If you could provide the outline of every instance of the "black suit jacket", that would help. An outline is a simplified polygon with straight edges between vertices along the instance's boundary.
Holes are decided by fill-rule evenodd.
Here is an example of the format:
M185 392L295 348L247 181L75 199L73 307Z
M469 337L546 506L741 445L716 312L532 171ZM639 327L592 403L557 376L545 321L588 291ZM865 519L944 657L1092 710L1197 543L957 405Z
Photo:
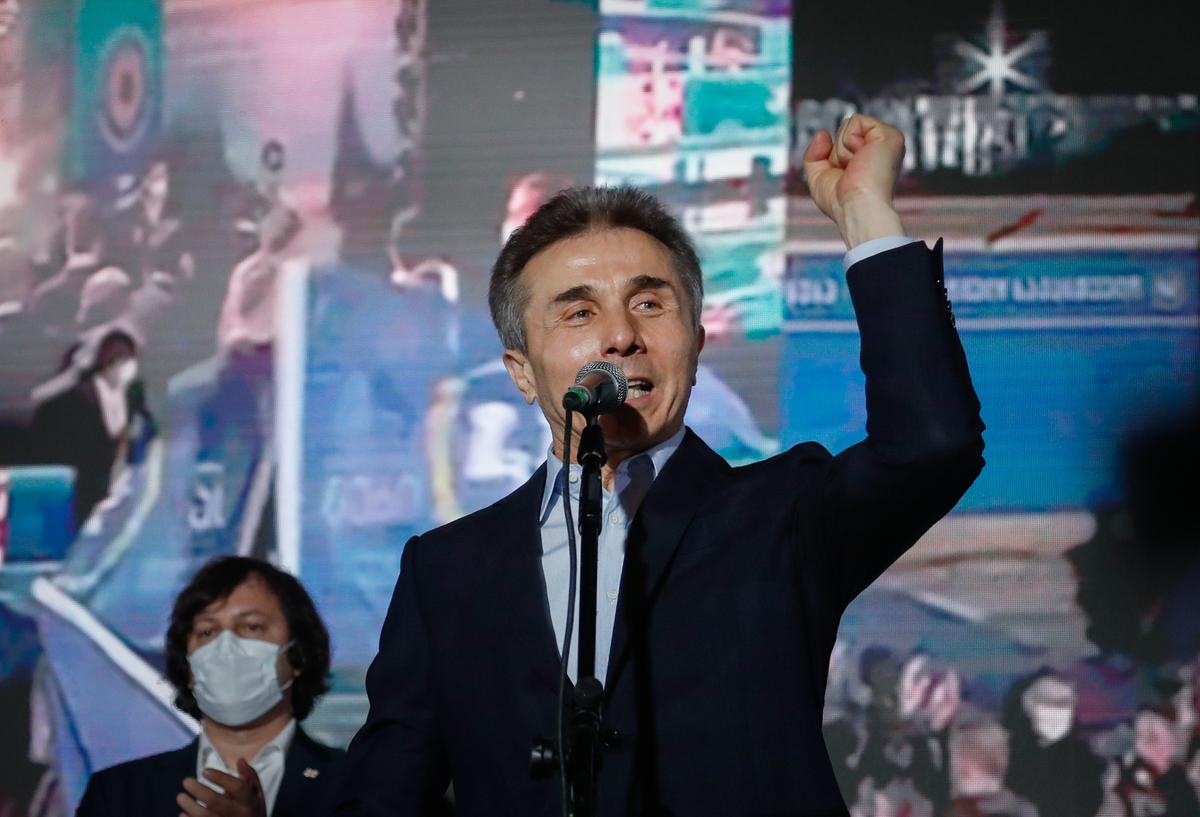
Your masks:
M120 447L121 437L112 437L105 426L98 393L90 376L75 386L37 406L33 421L33 432L39 461L69 465L76 469L74 511L76 528L83 524L94 507L108 495L111 473Z
M175 797L183 791L182 782L185 777L195 777L199 743L197 739L183 748L126 762L98 772L92 776L76 813L77 817L176 817L181 813ZM285 760L284 775L271 817L317 817L332 813L345 753L317 742L297 727Z
M36 408L32 423L33 444L37 462L69 465L76 471L73 507L75 528L84 524L94 507L108 496L113 468L135 421L140 418L143 436L147 438L156 434L156 425L146 405L144 386L138 380L125 391L128 425L117 437L111 436L105 424L97 388L92 377L87 376L74 386L48 399Z
M828 663L841 615L848 603L954 505L982 468L982 422L941 278L941 248L913 244L861 261L847 274L860 326L868 414L868 438L835 457L811 442L760 463L734 470L690 431L651 487L630 528L610 659L603 725L622 736L602 753L598 778L600 815L845 815L820 729ZM546 600L537 517L545 476L543 467L526 485L494 505L408 542L377 656L367 675L370 715L351 745L338 814L398 817L423 813L425 801L453 778L458 815L560 815L558 779L534 779L529 772L530 738L554 735L560 663Z

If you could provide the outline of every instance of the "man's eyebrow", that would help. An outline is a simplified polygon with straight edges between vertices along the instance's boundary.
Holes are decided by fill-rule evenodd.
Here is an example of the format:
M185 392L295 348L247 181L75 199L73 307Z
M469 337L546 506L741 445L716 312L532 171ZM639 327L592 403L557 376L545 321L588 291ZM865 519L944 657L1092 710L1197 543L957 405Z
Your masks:
M643 274L630 279L627 285L627 289L632 292L637 291L665 289L675 291L674 285L669 281L653 275Z
M592 287L588 285L577 285L561 292L555 296L551 303L553 305L568 303L579 300L589 300L594 299L594 291Z
M675 287L670 281L654 275L642 274L629 279L624 288L630 292L665 289L675 292ZM582 284L570 288L559 293L551 300L551 305L557 305L582 300L595 300L595 291L590 285Z

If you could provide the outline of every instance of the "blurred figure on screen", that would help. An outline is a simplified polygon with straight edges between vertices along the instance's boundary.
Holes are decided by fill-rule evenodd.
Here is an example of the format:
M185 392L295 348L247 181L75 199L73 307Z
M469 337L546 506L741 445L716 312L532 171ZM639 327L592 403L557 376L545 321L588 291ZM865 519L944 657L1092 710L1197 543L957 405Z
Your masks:
M76 314L76 322L82 332L111 323L126 314L130 304L133 282L125 271L115 266L105 266L88 276L84 282L79 298L79 304Z
M153 159L134 189L118 197L111 227L110 261L140 278L139 283L153 282L162 287L176 287L193 277L195 266L194 256L184 246L183 225L173 208L170 166L164 157Z
M1015 684L1006 701L1004 722L1011 736L1011 758L1005 782L1014 793L1032 802L1041 814L1062 817L1094 817L1102 802L1104 765L1078 731L1075 719L1077 696L1073 686L1064 678L1050 670L1043 670Z
M32 428L37 461L69 465L76 470L74 520L77 527L83 524L96 506L108 496L114 478L140 444L156 434L156 425L146 405L144 391L138 384L138 346L132 335L120 329L110 329L96 344L82 343L72 353L65 371L35 392L40 399L35 410Z
M276 300L280 267L303 225L298 215L283 198L282 177L286 156L283 145L276 140L270 140L262 146L257 179L247 186L244 197L238 205L234 226L238 261L232 270L220 314L217 337L218 350L226 355L268 345L274 340Z
M1191 739L1188 746L1185 758L1185 769L1187 777L1193 788L1196 794L1198 799L1200 799L1200 733L1196 733Z
M230 275L227 291L221 308L216 338L220 367L213 391L200 407L198 460L219 463L226 459L228 444L257 455L269 434L272 412L273 354L276 326L276 308L282 260L263 243L258 222L246 221L239 224L238 234L256 247L236 264Z
M277 140L270 140L261 147L259 174L239 203L234 226L238 260L231 272L219 316L216 341L221 364L216 387L200 410L200 461L220 462L228 436L237 435L246 441L250 451L260 451L271 423L271 395L277 300L282 266L289 249L302 227L300 219L282 198L281 177L285 164L284 148Z
M15 219L11 213L0 214L0 331L2 333L4 324L25 309L35 283L34 270L29 257L20 246L14 223Z
M221 309L217 335L218 350L226 354L242 349L268 345L274 341L277 281L279 270L279 258L264 248L260 241L255 250L239 262L231 272L228 288Z
M303 586L292 576L267 563L244 557L224 557L205 564L176 599L166 636L166 675L176 691L175 705L201 721L201 734L195 741L179 749L121 764L93 775L79 808L77 817L157 817L225 815L244 817L316 817L333 812L329 800L338 781L343 753L314 740L299 725L329 688L330 646L327 630Z
M1010 738L1004 728L988 717L981 716L957 725L952 731L949 741L952 798L948 812L951 817L1040 817L1036 807L1007 788L1004 783L1010 756Z
M928 656L918 652L902 662L885 647L866 649L860 659L860 675L871 694L865 717L865 740L857 757L857 781L870 780L869 792L881 793L891 802L903 796L906 802L925 801L936 814L941 813L947 803L949 786L945 730L958 705L958 676L951 672L932 672Z
M401 291L425 291L437 294L448 304L456 304L459 298L459 274L457 269L445 259L437 258L425 259L411 268L405 265L400 254L389 249L389 255L392 262L392 271L389 278L390 282Z
M1185 747L1180 744L1174 709L1168 704L1158 702L1142 706L1134 719L1135 751L1120 760L1116 794L1123 811L1117 811L1124 817L1178 817L1200 814L1200 801L1183 764Z
M258 166L254 180L248 183L235 211L235 228L242 257L261 249L274 253L284 251L301 231L303 224L298 214L286 201L283 191L283 177L286 166L286 151L282 143L274 138L265 142L260 149Z
M100 209L84 186L74 186L63 191L57 196L55 218L56 225L35 254L34 263L42 279L47 279L59 272L65 267L79 268L98 265L105 248L105 238Z
M46 245L34 256L34 266L40 280L35 287L30 300L30 306L45 334L59 336L74 334L82 290L89 277L103 267L106 254L105 230L99 207L83 189L71 189L60 195L58 211L61 223Z
M564 174L543 172L539 171L522 176L511 187L505 210L505 215L500 228L500 242L502 246L517 228L523 225L532 214L559 191L570 187L576 182Z

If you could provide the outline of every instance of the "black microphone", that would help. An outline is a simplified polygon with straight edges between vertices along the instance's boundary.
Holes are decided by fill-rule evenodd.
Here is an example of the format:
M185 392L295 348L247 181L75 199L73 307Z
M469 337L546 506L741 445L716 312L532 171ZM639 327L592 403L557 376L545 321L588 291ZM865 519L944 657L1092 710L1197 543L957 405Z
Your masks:
M612 412L625 401L628 393L628 381L622 369L614 364L604 361L593 361L584 365L577 374L574 385L568 389L563 398L563 407L570 410L594 415Z

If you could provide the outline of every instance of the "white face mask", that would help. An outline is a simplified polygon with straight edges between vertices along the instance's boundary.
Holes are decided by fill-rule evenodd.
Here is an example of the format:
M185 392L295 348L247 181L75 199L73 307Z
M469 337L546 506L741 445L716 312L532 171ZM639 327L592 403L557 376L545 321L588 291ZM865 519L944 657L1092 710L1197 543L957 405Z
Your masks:
M134 382L138 373L138 361L134 358L130 358L121 363L117 373L119 381L122 386L127 386Z
M281 646L270 642L239 637L226 629L215 639L194 651L188 659L193 679L192 692L202 713L211 720L232 727L245 725L267 712L281 700L283 690L291 685L293 678L281 687L278 680L277 656L292 643Z
M1072 725L1073 715L1072 708L1038 704L1033 706L1030 718L1032 727L1036 735L1047 745L1055 743L1065 737L1070 731Z
M1039 679L1025 691L1022 702L1034 732L1044 745L1050 745L1066 737L1072 727L1076 697L1073 688L1063 680L1051 676Z

